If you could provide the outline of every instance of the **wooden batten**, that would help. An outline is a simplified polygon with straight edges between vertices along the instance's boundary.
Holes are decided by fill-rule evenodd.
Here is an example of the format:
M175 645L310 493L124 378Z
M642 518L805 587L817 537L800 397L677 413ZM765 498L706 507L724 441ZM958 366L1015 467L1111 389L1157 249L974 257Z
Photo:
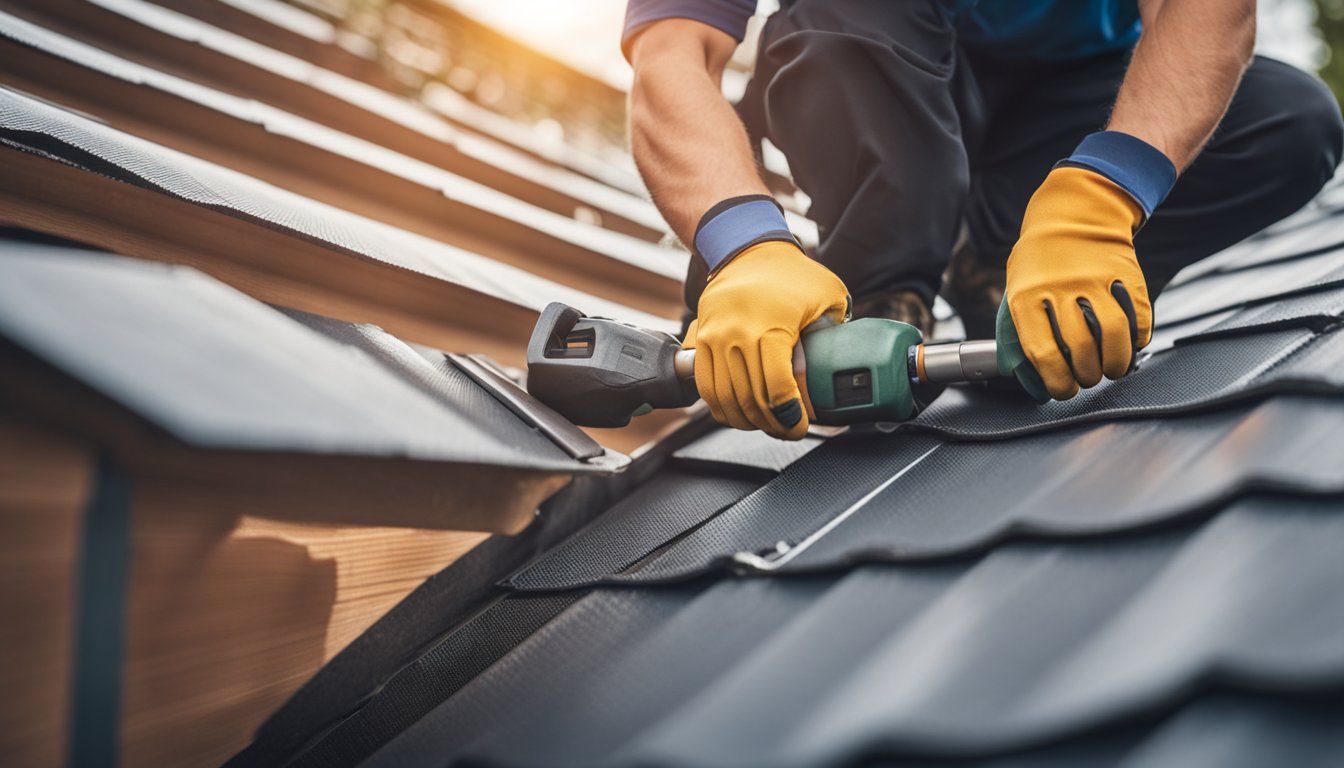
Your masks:
M13 12L122 57L236 95L247 97L377 144L483 184L518 199L568 217L581 208L593 208L593 203L580 201L566 191L491 164L392 119L354 105L335 96L219 52L163 34L113 12L76 0L13 0ZM655 243L664 231L598 206L604 228ZM53 61L47 56L38 62L36 72L45 71L62 96L75 96L82 79L93 79L93 73L62 76L50 69ZM149 94L139 89L136 98L120 102L120 109L140 110ZM6 69L18 70L23 64L12 58L21 55L20 51L5 51ZM173 116L158 115L151 122L170 128ZM381 78L374 76L371 83L393 92ZM233 10L222 18L235 21L239 11ZM248 24L250 34L265 24ZM327 58L356 58L349 54ZM346 68L363 69L357 63ZM320 67L320 61L305 59ZM11 42L6 48L20 48ZM107 103L117 107L115 98Z
M77 563L84 510L93 478L94 452L87 443L0 416L0 614L5 618L0 624L0 686L7 692L0 701L0 764L17 768L64 765L68 742Z
M679 281L594 252L508 219L450 199L438 190L341 155L330 153L254 124L144 86L100 74L0 38L0 60L6 61L7 85L101 118L113 127L240 172L310 198L468 250L557 282L655 315L672 317L682 310Z

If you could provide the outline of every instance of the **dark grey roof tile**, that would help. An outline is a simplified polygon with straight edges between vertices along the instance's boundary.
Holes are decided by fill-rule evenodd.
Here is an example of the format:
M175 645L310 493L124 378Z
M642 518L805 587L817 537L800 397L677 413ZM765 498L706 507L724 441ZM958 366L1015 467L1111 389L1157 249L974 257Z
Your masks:
M514 578L510 585L520 589L556 589L596 583L645 582L682 579L712 567L726 564L738 550L772 552L778 542L797 543L849 505L855 504L939 443L925 436L880 436L880 440L833 440L803 457L775 480L716 515L697 514L695 524L669 530L662 522L655 545L666 545L635 572L620 573L619 561L594 568L626 536L627 516L642 514L635 510L624 511L618 516L606 515L594 522L588 531L553 551L543 563L554 559L547 574L537 570ZM631 549L642 555L653 549L646 540ZM669 514L659 509L659 517Z
M1207 514L1244 493L1262 491L1300 495L1344 493L1344 404L1335 398L1280 396L1256 405L1171 420L1139 420L1080 427L1021 438L1006 452L999 443L911 443L901 435L858 435L835 438L772 483L679 537L665 529L658 535L673 542L636 572L620 573L621 567L591 568L592 551L604 551L602 540L575 541L550 556L559 562L583 559L585 564L512 582L519 589L559 588L603 581L609 583L669 581L731 566L768 570L808 570L870 560L916 562L984 550L1011 537L1094 537L1165 524L1190 515ZM614 538L630 535L607 527L626 524L599 519L590 529Z
M1210 276L1275 265L1328 251L1336 250L1344 245L1344 216L1337 210L1310 209L1305 209L1298 220L1279 222L1282 226L1273 231L1265 231L1186 268L1170 283L1173 287L1195 282Z
M835 764L860 755L986 755L1040 745L1186 701L1212 686L1285 692L1339 691L1344 681L1344 558L1344 505L1335 500L1252 500L1239 503L1201 523L1102 541L1006 543L976 560L920 566L867 566L830 578L719 581L711 586L592 592L388 745L371 764L438 765L471 753L504 765L596 765L778 766Z
M1213 315L1215 322L1203 327L1186 329L1176 340L1176 344L1225 336L1237 336L1252 332L1290 328L1308 328L1316 332L1325 331L1339 323L1344 316L1344 285L1283 297L1264 304L1255 304L1241 308L1225 316Z
M1264 768L1268 766L1332 766L1344 764L1344 730L1338 726L1344 716L1344 700L1339 696L1274 697L1241 693L1224 692L1207 694L1163 717L1145 718L1042 747L992 759L938 760L878 759L863 762L864 768L1116 768L1170 768Z
M610 471L625 460L606 465L576 462L452 367L434 365L401 342L375 328L337 323L346 338L339 343L195 270L43 245L9 242L0 245L0 334L189 444L206 448L401 457L576 472ZM331 332L332 321L308 321Z
M779 440L759 431L744 431L725 428L718 428L675 452L672 457L681 463L692 464L719 464L749 468L774 473L780 472L823 443L823 438L810 436L797 441Z
M1344 388L1344 351L1339 332L1316 335L1303 328L1224 337L1185 345L1148 357L1133 374L1119 382L1104 381L1070 400L1039 406L1019 394L976 387L952 387L914 420L895 426L898 431L914 430L967 439L996 439L1056 429L1069 424L1192 412L1227 403L1259 397L1272 392L1333 392ZM1290 359L1304 361L1289 366Z
M1283 396L1250 407L1175 419L1116 422L1015 439L1010 450L997 443L949 443L941 446L892 485L817 538L806 542L786 560L764 563L768 568L809 569L867 560L916 561L982 550L1015 536L1058 538L1104 536L1172 522L1193 515L1206 515L1243 494L1260 490L1292 495L1344 493L1344 399Z
M1311 256L1235 272L1214 274L1166 289L1155 302L1154 316L1156 324L1174 324L1223 310L1291 295L1297 292L1338 286L1344 282L1344 247Z
M596 521L510 578L508 584L519 589L559 589L594 581L629 568L662 546L699 526L759 487L759 483L743 478L703 476L670 470L662 473L617 504Z

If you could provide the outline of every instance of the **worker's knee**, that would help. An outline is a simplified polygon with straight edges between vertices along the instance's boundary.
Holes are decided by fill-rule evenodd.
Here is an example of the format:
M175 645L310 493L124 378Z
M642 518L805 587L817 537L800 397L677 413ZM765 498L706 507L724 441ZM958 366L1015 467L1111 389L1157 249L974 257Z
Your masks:
M1282 89L1278 95L1281 100L1283 114L1276 130L1266 137L1263 145L1257 148L1263 155L1261 164L1282 186L1280 194L1292 199L1299 205L1311 199L1333 175L1344 151L1344 122L1338 102L1324 84L1304 72L1295 71L1281 80Z

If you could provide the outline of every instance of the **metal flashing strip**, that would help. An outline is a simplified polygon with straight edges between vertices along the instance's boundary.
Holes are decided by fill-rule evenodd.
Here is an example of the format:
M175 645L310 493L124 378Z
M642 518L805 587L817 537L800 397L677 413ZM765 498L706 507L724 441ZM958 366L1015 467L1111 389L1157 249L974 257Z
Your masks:
M776 550L778 555L763 557L752 552L737 552L732 555L732 562L736 565L755 571L768 573L786 567L795 559L806 552L821 539L846 521L889 487L919 465L942 446L936 445L884 481L797 544L791 546L782 541Z
M670 501L669 508L633 497L508 581L508 585L519 590L554 590L605 584L677 582L716 568L730 568L732 555L743 550L770 557L811 535L844 509L857 504L869 491L942 442L927 436L883 436L882 442L834 438L761 487L712 514L691 515L688 519L680 511L687 504L672 495L693 498L691 485L683 481L649 498ZM625 567L639 557L646 558L637 571Z
M445 353L446 359L491 394L522 420L535 428L576 460L599 463L612 469L623 469L629 462L629 458L619 453L607 451L595 440L547 406L534 398L517 384L500 373L485 356Z

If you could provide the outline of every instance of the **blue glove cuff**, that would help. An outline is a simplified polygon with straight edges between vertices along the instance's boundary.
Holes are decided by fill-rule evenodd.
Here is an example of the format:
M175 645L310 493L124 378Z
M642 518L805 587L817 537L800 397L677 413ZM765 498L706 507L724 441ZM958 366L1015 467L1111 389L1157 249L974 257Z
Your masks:
M1145 221L1166 197L1176 182L1177 174L1175 166L1162 152L1138 138L1118 131L1103 131L1090 134L1082 140L1071 156L1059 162L1056 166L1079 167L1091 170L1109 179L1130 194L1144 211Z
M769 241L786 241L801 246L795 236L790 232L781 207L773 198L765 195L751 195L727 199L714 206L701 219L694 237L694 252L703 260L710 275L752 245Z

